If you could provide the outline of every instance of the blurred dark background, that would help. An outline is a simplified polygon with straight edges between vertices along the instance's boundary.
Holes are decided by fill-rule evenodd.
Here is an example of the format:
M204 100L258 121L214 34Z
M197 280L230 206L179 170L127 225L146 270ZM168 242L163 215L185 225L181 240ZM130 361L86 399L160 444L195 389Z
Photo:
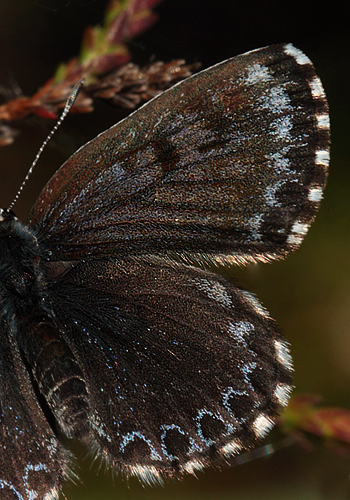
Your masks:
M290 343L294 359L296 392L322 395L326 404L350 408L350 209L350 139L350 56L349 17L345 2L291 1L287 2L216 0L164 0L157 9L159 20L155 26L131 44L135 63L184 57L189 62L199 61L205 67L242 52L276 42L291 42L300 48L312 59L323 82L330 104L332 132L332 147L330 177L321 210L300 250L283 262L227 270L226 274L257 294L283 329ZM83 473L83 485L66 487L67 500L179 500L244 500L281 499L287 500L350 499L350 457L333 451L327 447L316 443L310 451L294 447L286 448L269 457L221 471L208 470L197 479L188 478L181 483L170 483L164 488L143 489L134 479L128 484L119 478L112 479L102 473L97 477L89 472ZM106 0L0 0L0 86L18 85L25 95L31 95L53 74L57 65L78 53L82 32L86 26L101 22ZM79 146L126 115L126 112L100 103L93 114L69 116L42 158L16 207L17 214L24 218L45 183L64 160ZM20 135L12 145L0 149L0 205L5 207L11 202L35 155L52 124L37 118L30 118L20 125ZM279 433L271 433L266 442L279 442Z

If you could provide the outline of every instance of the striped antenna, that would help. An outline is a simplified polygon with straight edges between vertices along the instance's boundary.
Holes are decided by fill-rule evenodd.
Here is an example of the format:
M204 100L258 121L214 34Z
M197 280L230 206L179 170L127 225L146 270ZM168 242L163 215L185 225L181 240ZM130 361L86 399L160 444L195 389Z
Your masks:
M46 146L60 126L73 105L76 99L82 85L83 85L84 81L82 80L75 84L67 100L64 108L60 116L55 125L46 138L40 148L31 166L28 171L26 176L21 185L16 195L11 203L8 208L8 210L12 209L19 197L30 176L42 153Z

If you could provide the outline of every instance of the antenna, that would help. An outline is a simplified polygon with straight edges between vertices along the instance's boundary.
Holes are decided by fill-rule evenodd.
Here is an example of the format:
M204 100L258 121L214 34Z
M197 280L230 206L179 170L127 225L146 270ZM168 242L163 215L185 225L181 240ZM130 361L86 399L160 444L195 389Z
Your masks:
M55 125L46 138L42 144L31 166L28 171L26 176L23 181L16 195L11 203L8 208L8 210L12 209L14 205L18 199L21 193L41 155L44 149L62 123L68 113L73 105L77 97L79 91L85 80L81 80L75 84L67 100L64 108L62 112Z

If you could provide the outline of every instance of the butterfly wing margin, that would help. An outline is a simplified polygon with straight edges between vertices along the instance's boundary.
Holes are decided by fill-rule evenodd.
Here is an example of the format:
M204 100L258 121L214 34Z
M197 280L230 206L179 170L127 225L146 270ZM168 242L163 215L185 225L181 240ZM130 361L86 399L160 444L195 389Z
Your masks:
M250 447L272 427L276 416L287 402L291 386L291 359L275 323L257 300L213 273L167 261L154 256L142 258L132 257L101 262L93 261L78 264L50 286L51 302L64 337L84 373L91 411L89 445L96 457L105 459L111 468L127 475L136 475L146 483L161 482L163 476L170 477L193 472L223 456L228 456Z
M89 255L171 252L207 256L210 260L241 262L277 258L298 247L318 209L326 180L329 157L329 128L328 107L322 86L309 59L292 45L278 45L264 48L241 55L212 67L174 86L84 146L67 161L48 183L31 211L30 224L37 226L53 254L53 259L74 260Z
M11 336L1 330L0 363L0 441L1 448L0 461L0 497L5 500L17 498L21 499L38 498L48 500L57 500L64 481L73 475L70 468L70 454L64 450L51 429L42 410L39 405L30 380L23 363L18 349Z

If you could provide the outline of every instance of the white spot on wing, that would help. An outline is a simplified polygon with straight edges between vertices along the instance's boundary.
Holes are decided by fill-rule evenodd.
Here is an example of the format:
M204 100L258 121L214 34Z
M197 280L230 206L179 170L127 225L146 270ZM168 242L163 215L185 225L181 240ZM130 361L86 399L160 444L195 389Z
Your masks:
M246 79L246 84L251 85L253 85L257 83L264 82L271 80L271 76L268 71L268 68L257 63L249 67Z
M313 187L315 188L310 188L308 195L308 200L314 202L320 202L322 198L323 191L322 188L318 187Z
M291 44L287 44L284 48L285 53L289 55L294 58L299 65L305 65L309 64L312 65L312 64L309 58L301 51L295 47Z
M301 243L302 239L300 236L291 234L292 235L289 235L287 239L287 243L293 245L297 245Z
M303 239L309 228L309 224L303 223L296 221L293 225L291 229L291 233L288 237L287 239L287 243L292 244L300 244Z
M293 369L292 358L290 354L287 346L283 341L277 340L275 342L275 347L276 351L277 359L288 371L292 371Z
M309 227L308 224L302 223L301 223L297 221L297 222L294 223L292 227L291 232L302 235L304 236L307 232Z
M325 93L322 84L320 80L316 75L309 83L312 95L315 99L324 98L325 98Z
M43 500L53 500L57 498L58 498L59 492L57 488L55 487L48 492L48 494L47 492L43 498ZM35 492L35 497L34 496L31 498L35 498L37 495Z
M274 392L274 395L278 401L280 405L285 406L288 404L289 399L291 390L291 386L290 386L286 384L278 384Z
M134 465L136 466L131 466L127 468L128 472L132 475L136 476L143 483L149 485L158 484L163 485L163 480L160 474L155 466L150 466Z
M317 122L318 128L323 129L328 129L330 126L330 122L329 115L325 113L324 114L316 115Z
M257 417L253 423L253 428L255 432L255 435L260 438L264 437L270 430L273 427L274 423L270 418L262 414L258 417Z
M242 446L238 441L234 440L232 441L231 441L221 448L220 451L223 455L228 456L230 456L237 453L241 450Z
M329 163L330 157L329 151L325 150L317 150L316 153L315 163L319 165L323 165L327 167Z
M189 461L183 465L183 470L190 474L196 474L194 473L198 470L202 470L203 468L203 463L198 460L191 460L193 461Z

